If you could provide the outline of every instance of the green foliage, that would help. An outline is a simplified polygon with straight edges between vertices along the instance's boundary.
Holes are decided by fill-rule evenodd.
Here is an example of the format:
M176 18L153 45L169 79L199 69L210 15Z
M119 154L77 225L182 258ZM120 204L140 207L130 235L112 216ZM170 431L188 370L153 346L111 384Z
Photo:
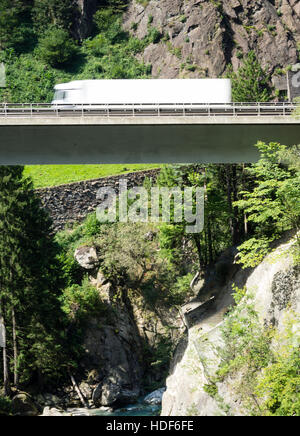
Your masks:
M279 356L277 361L265 369L256 390L257 395L261 398L267 398L264 402L263 407L265 411L264 414L268 416L300 416L300 363L299 350L294 349L288 357Z
M75 284L64 290L61 297L62 309L67 315L70 320L75 321L82 323L94 316L98 316L103 311L105 307L101 301L98 291L89 283L88 276L83 280L82 285L77 285Z
M171 340L163 336L161 336L155 348L154 353L152 357L151 367L156 366L156 367L168 369L166 366L169 362L172 355L173 346Z
M185 229L187 222L175 223L171 220L171 224L163 224L160 228L160 243L164 254L168 259L176 265L183 264L183 258L189 259L190 262L194 263L198 261L199 267L203 268L215 259L222 250L230 245L230 238L228 226L228 215L226 203L226 194L223 190L224 186L223 182L220 183L217 176L218 166L209 165L205 166L195 165L177 166L176 165L163 167L159 176L158 181L159 186L172 188L173 187L178 187L182 188L186 186L197 188L205 187L204 200L204 232L193 234L186 233ZM188 253L181 248L188 245L191 247ZM173 208L171 218L173 217Z
M300 343L299 328L299 315L292 312L286 312L285 317L285 324L283 332L277 333L276 341L277 345L274 351L273 362L263 370L259 376L255 392L261 403L262 414L269 416L300 416L300 360L299 347Z
M245 287L241 289L234 285L233 284L232 288L234 291L234 293L232 295L234 299L235 303L235 304L239 304L246 295L247 290L246 287Z
M106 53L108 41L107 40L103 34L98 34L98 35L93 38L94 39L89 39L85 41L84 45L88 53L92 54L94 56L101 56L105 54Z
M174 350L174 345L172 339L170 335L166 334L167 335L158 335L157 341L153 348L146 344L143 354L143 359L149 368L149 373L160 374L161 380L165 380L168 375L170 361L172 357ZM146 386L147 390L151 391L159 388L162 384L156 384L152 382L150 386Z
M191 273L181 276L181 271L171 264L165 255L165 250L159 251L158 230L151 225L139 223L130 223L100 224L96 218L96 214L90 214L83 224L75 226L72 231L68 230L56 234L56 239L61 249L59 257L65 282L69 288L74 284L80 286L83 278L81 269L74 258L74 250L81 245L91 244L97 247L100 254L101 269L109 280L117 286L123 286L125 283L127 288L132 290L136 296L142 296L146 304L152 308L157 305L170 305L183 303L191 291L189 285L193 277Z
M174 297L171 289L173 282L177 275L175 271L165 258L162 257L158 251L158 244L156 232L151 225L140 223L116 224L102 225L101 232L95 241L100 253L103 253L101 260L101 268L106 276L114 283L120 285L124 284L138 295L142 296L147 304L152 307L158 304L165 304L174 298L177 300L178 296ZM149 240L147 236L148 233L153 234L153 239Z
M216 384L214 383L210 383L212 384L206 384L203 386L203 390L209 395L214 398L218 393L218 389Z
M3 416L7 416L11 415L12 408L11 407L11 401L8 397L4 397L0 396L0 417Z
M299 231L300 225L300 186L299 153L297 149L291 149L287 150L285 146L275 143L266 144L260 141L257 146L261 154L261 159L255 164L247 168L247 171L254 180L250 190L241 192L242 199L236 202L235 205L245 212L248 221L255 224L253 235L242 244L239 248L239 262L246 267L253 267L260 263L270 249L270 243L279 237L285 230L294 229Z
M193 278L193 274L189 273L187 275L178 277L177 279L171 287L170 291L172 303L175 304L180 305L184 304L187 300L190 295L191 297L191 291L190 284Z
M7 79L7 89L0 89L0 99L9 102L50 102L53 98L53 88L55 84L75 80L110 78L144 78L151 75L151 66L139 62L134 55L142 51L151 41L156 39L158 34L154 31L150 31L150 36L142 40L132 37L122 29L122 23L120 11L127 2L109 2L112 8L100 8L95 17L96 26L102 30L94 37L83 41L82 46L77 46L69 36L69 27L64 25L57 17L57 25L53 24L53 20L48 20L47 27L40 31L36 30L34 36L35 40L39 39L38 47L34 50L32 45L27 54L22 48L20 56L17 50L17 43L13 37L14 43L5 44L5 51L0 53L0 60L6 63ZM32 33L34 28L31 23L29 28ZM13 35L11 31L7 31L8 35ZM46 9L48 2L44 2Z
M145 8L146 8L150 0L135 0L138 1L136 2L140 4Z
M98 221L95 213L91 213L93 214L88 215L86 219L85 220L84 231L84 235L88 237L93 237L99 235L99 234L101 230L101 223Z
M11 322L13 312L15 317L17 327L15 331L19 352L15 360L20 382L27 383L38 377L41 383L46 383L63 378L64 369L70 362L69 349L64 332L65 318L60 308L58 297L63 280L57 259L58 248L51 236L51 221L35 194L30 180L23 178L23 167L9 167L1 166L0 171L0 252L0 298L2 313L6 321L7 345L9 356L9 365L13 363L11 350L13 346Z
M265 70L263 70L258 61L254 51L250 51L244 61L237 73L232 72L228 75L232 80L232 87L233 101L240 102L261 102L270 101L271 93L269 86L269 77Z
M96 218L96 213L89 214L82 224L74 225L72 231L71 229L67 229L56 234L55 239L60 249L58 256L58 258L63 276L65 285L71 288L73 284L81 285L82 281L84 278L82 269L74 257L74 252L79 246L90 243L93 244L93 239L101 234L101 224Z
M17 56L13 51L10 56L5 56L6 68L7 89L1 90L0 88L0 99L13 103L24 102L50 102L53 98L53 88L56 83L64 82L69 80L70 76L66 73L60 70L53 69L30 54L25 54ZM23 74L19 74L21 70Z
M16 49L18 52L26 49L33 37L33 32L31 24L30 10L29 6L26 2L19 0L0 0L0 50L12 48Z
M286 309L284 315L284 327L279 330L261 324L258 318L258 314L254 308L253 298L249 292L233 287L235 291L234 298L237 304L228 314L221 329L224 345L218 351L221 360L214 383L223 381L229 377L234 380L232 396L240 401L245 413L257 416L300 416L299 392L300 386L299 324L299 315L293 313L290 309ZM216 394L209 384L205 389L210 395Z
M50 26L54 26L58 29L70 30L73 22L76 17L78 12L77 5L75 0L46 0L48 1L40 0L34 0L33 5L31 12L32 16L33 24L38 35L46 31Z
M38 52L41 59L53 67L60 67L68 63L73 59L77 52L77 48L76 46L69 36L68 32L62 29L58 28L50 28L44 35L39 42Z
M148 40L141 40L132 37L122 29L122 18L112 10L107 10L99 10L95 15L96 24L101 33L91 39L86 40L83 45L83 53L89 56L89 63L78 78L80 79L89 78L130 78L145 77L151 73L149 67L137 61L134 55L142 51L149 42Z
M229 313L226 317L221 329L223 342L225 344L217 350L221 360L217 373L216 382L224 381L225 377L237 377L238 381L234 385L234 395L241 400L244 407L248 410L253 410L256 406L256 399L254 395L256 384L256 378L260 371L268 365L272 357L271 348L270 346L273 333L272 329L263 327L258 320L258 315L254 308L253 300L251 295L245 293L245 289L241 290L234 286L235 291L234 298L238 303ZM242 373L242 377L238 376Z
M271 355L270 348L270 341L272 337L271 330L264 330L260 324L253 303L251 295L245 293L245 289L240 290L236 287L232 287L235 291L234 298L238 304L229 312L221 329L224 343L224 348L219 350L221 359L221 363L218 371L218 375L221 379L230 374L242 369L244 370L244 375L243 379L244 383L251 382L251 375L268 364Z
M238 247L239 249L238 257L237 262L242 264L244 268L250 267L252 268L258 265L270 251L270 244L275 238L275 236L271 238L261 237L257 238L257 237L250 238L248 239Z
M149 31L148 30L147 43L151 43L155 44L159 42L163 36L161 32L156 28L155 27L151 27Z

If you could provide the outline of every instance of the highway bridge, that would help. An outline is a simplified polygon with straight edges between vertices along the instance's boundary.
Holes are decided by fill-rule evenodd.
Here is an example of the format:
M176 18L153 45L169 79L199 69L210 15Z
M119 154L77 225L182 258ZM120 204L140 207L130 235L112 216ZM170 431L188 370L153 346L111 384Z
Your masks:
M258 153L254 145L258 140L269 142L274 141L289 145L300 144L300 119L294 115L299 106L291 103L177 104L152 104L77 105L73 106L55 106L48 104L0 104L0 164L63 164L128 163L176 163L191 162L208 163L253 162L257 160Z

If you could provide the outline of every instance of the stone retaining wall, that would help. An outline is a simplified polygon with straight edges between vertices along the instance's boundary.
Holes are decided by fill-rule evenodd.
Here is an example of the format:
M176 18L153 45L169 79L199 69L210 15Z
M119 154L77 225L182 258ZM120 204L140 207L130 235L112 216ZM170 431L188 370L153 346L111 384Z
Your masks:
M103 187L109 187L114 189L118 195L119 189L119 180L127 179L128 188L143 185L145 177L156 179L160 169L141 171L103 178L83 181L47 188L43 188L36 190L42 201L43 206L48 210L52 219L55 232L63 229L67 223L81 222L87 215L95 210L98 204L96 197L98 190Z

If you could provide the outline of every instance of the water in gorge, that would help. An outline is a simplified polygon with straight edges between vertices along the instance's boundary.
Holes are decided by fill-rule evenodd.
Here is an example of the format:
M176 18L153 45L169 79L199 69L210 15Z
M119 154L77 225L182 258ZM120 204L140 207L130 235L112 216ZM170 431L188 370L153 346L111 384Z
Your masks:
M151 405L143 403L141 399L141 401L135 404L126 406L112 411L110 410L104 410L103 408L97 409L83 409L85 408L68 409L66 414L73 416L159 416L161 409L161 405Z

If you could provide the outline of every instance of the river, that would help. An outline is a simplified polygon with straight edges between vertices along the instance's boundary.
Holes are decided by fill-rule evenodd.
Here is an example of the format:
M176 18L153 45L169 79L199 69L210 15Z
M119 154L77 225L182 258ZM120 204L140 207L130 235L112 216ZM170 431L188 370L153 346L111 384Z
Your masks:
M67 410L66 415L73 416L160 416L161 406L159 405L153 405L145 404L142 400L134 404L125 406L122 408L111 411L104 410L103 408L97 409L86 409L82 408L70 409Z

